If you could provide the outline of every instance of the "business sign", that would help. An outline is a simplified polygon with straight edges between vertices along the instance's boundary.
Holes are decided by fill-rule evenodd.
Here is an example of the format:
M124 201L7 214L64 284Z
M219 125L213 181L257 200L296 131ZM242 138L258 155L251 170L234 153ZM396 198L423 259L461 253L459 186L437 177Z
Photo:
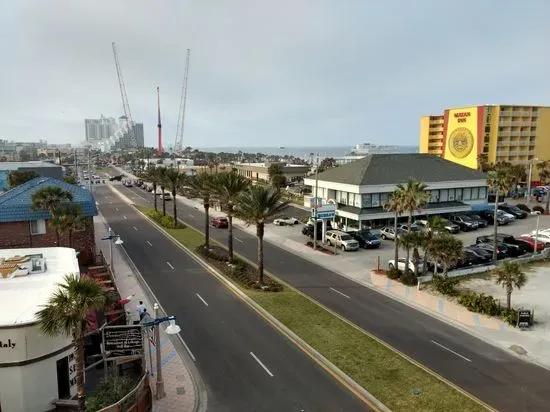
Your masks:
M103 331L103 346L104 350L108 355L119 356L129 356L143 354L143 345L142 326L127 325L129 326L106 326Z
M531 311L529 310L523 310L523 309L518 311L518 317L517 326L520 328L528 328L531 324Z
M69 382L71 389L75 386L76 386L77 374L77 366L76 359L73 353L71 353L68 357L68 364Z
M444 114L444 119L443 154L443 158L471 168L477 169L478 162L477 158L478 154L482 152L483 142L483 120L484 118L483 107L474 106L474 107L446 110Z
M323 198L321 197L310 197L310 207L313 208L316 206L316 202L318 208L322 206L323 202Z
M331 219L335 217L336 205L334 204L324 204L326 205L317 208L317 219ZM312 211L312 215L314 218L315 214L315 210L313 207Z

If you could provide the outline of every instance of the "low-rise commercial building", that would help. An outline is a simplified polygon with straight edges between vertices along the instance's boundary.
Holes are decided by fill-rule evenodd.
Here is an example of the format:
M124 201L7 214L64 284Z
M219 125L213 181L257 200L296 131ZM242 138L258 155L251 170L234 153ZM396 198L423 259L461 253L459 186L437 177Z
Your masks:
M37 177L0 195L0 248L21 248L67 246L74 248L79 252L79 259L81 263L86 264L93 259L95 252L95 241L93 219L98 213L95 200L89 191L80 187L52 178ZM50 186L58 187L72 194L72 203L78 205L81 213L81 224L72 230L72 233L65 232L60 234L60 245L57 244L57 237L56 230L50 223L51 216L47 210L33 210L32 195L41 189Z
M270 180L269 173L269 167L273 164L277 164L272 162L268 162L264 163L233 163L231 166L237 173L250 179L257 181L264 181L266 182ZM310 166L306 165L298 165L294 164L278 163L280 165L282 173L286 178L288 182L295 179L302 179L310 170Z
M52 401L56 399L66 399L76 394L76 362L70 337L62 335L54 337L45 336L41 332L36 313L49 299L65 276L70 273L79 274L79 267L75 250L67 248L0 249L0 300L2 307L0 314L0 410L14 412L43 411L52 409Z
M462 165L472 168L478 168L479 160L483 157L488 162L493 164L503 161L528 166L539 160L550 160L550 107L538 106L506 105L480 105L443 110L443 114L421 117L419 149L421 153L434 154ZM539 179L536 166L533 170L533 180Z
M61 180L63 179L64 171L62 166L47 162L39 161L29 161L27 162L0 162L0 193L9 189L8 178L10 172L15 171L23 171L34 172L43 177L50 177Z
M399 183L403 184L412 179L426 183L430 199L427 205L413 214L417 216L454 213L470 211L473 205L487 203L488 191L486 174L441 158L435 155L415 154L373 154L351 163L326 170L318 175L317 193L324 203L336 204L336 223L346 227L376 227L390 223L395 213L384 210L384 206ZM314 196L316 183L315 178L305 178L304 184L311 186Z

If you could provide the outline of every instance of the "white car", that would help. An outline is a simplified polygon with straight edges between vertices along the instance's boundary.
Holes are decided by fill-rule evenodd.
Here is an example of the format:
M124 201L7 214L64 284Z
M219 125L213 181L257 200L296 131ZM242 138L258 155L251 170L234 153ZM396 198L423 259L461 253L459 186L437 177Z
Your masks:
M398 261L397 269L400 271L404 271L406 266L406 258L399 258ZM423 273L424 269L424 265L422 259L419 259L418 264L418 273ZM412 259L409 259L409 263L408 266L410 271L414 273L414 264ZM395 259L394 261L393 259L388 261L388 265L390 269L396 268L395 267Z
M550 244L550 233L541 231L539 231L537 236L536 230L526 234L520 235L523 237L537 238L537 242L547 243Z
M281 217L274 219L273 223L276 225L280 226L289 225L295 225L300 223L300 222L297 218L285 216L281 216Z

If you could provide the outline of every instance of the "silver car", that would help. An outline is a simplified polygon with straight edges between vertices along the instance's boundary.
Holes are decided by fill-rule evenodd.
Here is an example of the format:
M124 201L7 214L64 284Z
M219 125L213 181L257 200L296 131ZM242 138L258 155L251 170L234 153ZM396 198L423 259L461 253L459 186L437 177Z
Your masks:
M385 240L387 239L391 240L395 240L396 236L396 235L395 231L393 227L383 227L380 231L380 235L381 239ZM397 228L397 237L398 237L406 233L406 232L401 229Z
M350 234L341 231L335 230L330 230L325 233L326 239L326 243L332 246L341 248L343 252L344 251L355 251L359 249L359 242L353 238Z

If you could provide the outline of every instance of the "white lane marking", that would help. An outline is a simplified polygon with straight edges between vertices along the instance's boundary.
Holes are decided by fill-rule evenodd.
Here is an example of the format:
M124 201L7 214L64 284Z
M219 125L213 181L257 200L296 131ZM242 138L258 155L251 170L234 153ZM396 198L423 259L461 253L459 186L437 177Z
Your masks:
M118 213L119 209L119 208L115 208L115 209Z
M469 362L473 362L470 359L458 353L443 345L433 340L431 340L432 343L440 347L445 350L446 350L463 359Z
M138 228L134 226L133 225L133 229L136 231L138 231Z
M239 242L242 243L244 242L240 239L234 236L234 239Z
M127 220L127 218L124 214L123 217L123 219Z
M150 241L146 241L147 244L152 247L152 243Z
M351 299L351 297L331 287L329 287L329 289L336 293L337 293L343 296L348 299Z
M250 352L250 354L256 361L266 372L270 377L274 377L274 375L272 373L260 360L253 352Z
M209 306L207 302L204 300L200 294L196 293L196 295L202 302L205 306Z
M169 267L173 270L176 269L169 263L171 262L166 262Z

